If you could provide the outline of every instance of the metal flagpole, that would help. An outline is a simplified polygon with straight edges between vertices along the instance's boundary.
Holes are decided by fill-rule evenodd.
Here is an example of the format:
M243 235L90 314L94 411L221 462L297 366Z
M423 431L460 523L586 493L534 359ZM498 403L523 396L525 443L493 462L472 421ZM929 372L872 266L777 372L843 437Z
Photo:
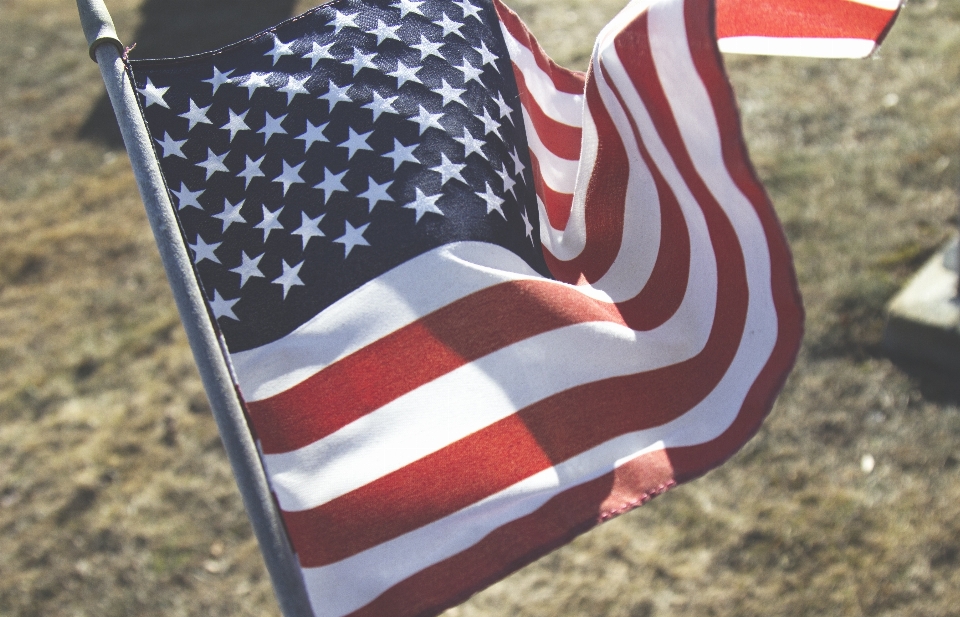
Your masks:
M141 196L206 393L247 512L260 546L282 612L285 617L313 617L300 569L289 543L283 524L270 491L258 452L240 405L220 341L210 321L205 300L194 276L191 259L184 244L146 126L142 117L134 89L121 56L123 47L117 36L110 16L102 0L77 0L81 22L88 43L91 57L98 63L119 124Z

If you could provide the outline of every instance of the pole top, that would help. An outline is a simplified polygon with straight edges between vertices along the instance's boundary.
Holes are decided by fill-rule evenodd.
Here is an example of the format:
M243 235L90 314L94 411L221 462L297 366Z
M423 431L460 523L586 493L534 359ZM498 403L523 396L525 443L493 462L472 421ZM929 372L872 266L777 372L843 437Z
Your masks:
M105 5L103 0L77 0L81 24L88 43L89 55L96 63L96 48L103 43L108 43L114 45L122 56L124 49L118 37L111 17Z

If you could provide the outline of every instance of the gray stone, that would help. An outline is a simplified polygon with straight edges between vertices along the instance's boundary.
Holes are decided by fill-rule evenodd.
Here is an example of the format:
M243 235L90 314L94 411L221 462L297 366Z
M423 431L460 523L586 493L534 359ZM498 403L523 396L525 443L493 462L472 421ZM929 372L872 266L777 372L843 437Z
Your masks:
M946 246L934 255L893 299L888 306L884 346L893 355L926 362L952 370L960 371L960 299L957 294L958 276L958 264L960 260L960 244L955 236Z

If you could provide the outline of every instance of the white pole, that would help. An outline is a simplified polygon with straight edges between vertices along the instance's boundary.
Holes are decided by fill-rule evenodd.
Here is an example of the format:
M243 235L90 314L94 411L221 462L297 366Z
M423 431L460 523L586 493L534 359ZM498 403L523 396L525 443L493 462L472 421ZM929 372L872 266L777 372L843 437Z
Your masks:
M121 57L123 49L103 0L77 0L81 21L89 46L90 55L99 65L123 138L146 211L200 375L244 504L260 546L282 612L285 617L313 617L299 566L290 546L282 521L270 491L259 454L246 422L225 358L225 351L212 325L205 300L194 276L193 266L182 237L129 74Z

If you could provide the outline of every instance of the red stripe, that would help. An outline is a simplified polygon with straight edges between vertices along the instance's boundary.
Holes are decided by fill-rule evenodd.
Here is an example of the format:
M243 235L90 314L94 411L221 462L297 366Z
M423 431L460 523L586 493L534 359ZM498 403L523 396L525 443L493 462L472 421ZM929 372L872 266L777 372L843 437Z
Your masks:
M557 230L564 230L568 224L573 202L573 194L557 192L541 180L541 174L539 161L533 153L529 152L536 191L544 205L550 225Z
M682 302L689 268L689 239L681 211L659 174L655 176L663 203L661 209L661 232L664 236L651 278L638 296L613 307L544 281L521 281L502 284L467 296L353 353L293 387L270 398L247 403L248 414L265 454L285 452L306 446L429 381L493 351L523 339L559 327L587 321L611 321L639 330L650 330L664 323Z
M802 314L789 252L769 201L750 164L741 136L734 101L715 47L709 50L694 50L695 63L712 99L722 133L724 158L733 178L758 210L770 246L774 300L779 319L778 339L772 355L748 394L741 415L721 437L701 446L670 449L668 455L676 470L676 477L682 479L699 475L735 452L754 432L758 423L767 413L795 358L802 329ZM478 544L447 560L422 571L393 587L354 615L396 614L400 617L426 617L434 615L591 527L597 517L591 506L607 503L608 496L615 492L615 481L606 476L557 496L535 513L497 529ZM669 487L671 474L667 464L659 475L656 469L640 469L626 485L655 494ZM710 34L696 29L710 20L702 17L708 10L709 0L688 3L686 9L690 41ZM661 453L654 453L627 464L640 466ZM600 512L615 513L619 508L601 505ZM650 489L661 477L667 480L658 488Z
M448 305L386 336L322 370L299 384L270 398L247 403L249 416L265 454L287 452L309 445L425 383L496 350L534 335L567 325L588 321L610 321L624 324L615 306L588 298L577 292L548 281L527 280L504 283L472 294Z
M716 30L718 38L747 36L832 38L879 39L897 12L842 0L720 0L716 1Z
M494 0L494 5L501 21L511 35L532 53L538 66L550 77L558 91L570 94L583 94L586 77L584 73L570 70L557 65L543 50L539 44L516 13L507 7L499 0Z
M701 204L714 250L725 257L718 262L718 286L715 319L707 342L700 354L684 362L643 373L606 379L566 390L520 410L516 414L341 497L311 510L283 514L300 562L305 567L316 567L338 560L422 526L498 492L535 473L566 460L622 434L662 425L684 414L710 393L725 373L738 348L743 330L748 300L744 264L735 232L718 205L712 201ZM334 537L317 532L331 527L339 530Z
M771 356L747 394L740 413L734 423L719 437L709 442L690 447L669 449L668 454L675 469L678 482L695 478L725 461L753 436L769 412L795 361L803 334L803 310L789 247L765 190L750 162L746 146L743 140L739 115L736 111L734 93L723 70L719 52L714 44L711 48L694 46L691 51L695 66L710 95L720 128L724 161L736 184L753 205L760 219L769 245L771 262L771 283L778 321L778 337ZM708 10L710 0L688 0L685 9L688 40L706 40L712 30Z
M629 300L616 304L623 318L636 330L647 331L655 329L665 323L681 305L688 283L690 264L690 242L689 231L681 209L674 194L660 172L656 167L642 143L638 140L642 157L650 170L659 195L661 236L656 262L648 280L639 294Z
M478 590L495 582L507 574L528 564L594 526L604 517L599 509L612 501L623 510L640 505L674 486L669 462L662 452L653 452L627 463L613 472L557 495L536 511L499 528L465 551L421 571L391 588L366 606L352 613L350 617L378 617L388 614L397 617L432 617L463 601Z
M616 258L621 245L628 176L625 172L630 164L622 138L602 101L594 79L590 79L585 90L585 102L596 126L599 145L592 173L587 186L585 198L586 202L585 212L586 240L584 248L576 258L568 261L562 261L553 256L545 247L543 253L548 267L556 279L573 284L591 283L602 278Z
M580 127L572 126L555 120L545 114L534 97L529 93L525 78L514 64L514 72L522 103L527 117L531 122L540 140L549 151L561 158L569 160L579 160L582 136L582 131Z

